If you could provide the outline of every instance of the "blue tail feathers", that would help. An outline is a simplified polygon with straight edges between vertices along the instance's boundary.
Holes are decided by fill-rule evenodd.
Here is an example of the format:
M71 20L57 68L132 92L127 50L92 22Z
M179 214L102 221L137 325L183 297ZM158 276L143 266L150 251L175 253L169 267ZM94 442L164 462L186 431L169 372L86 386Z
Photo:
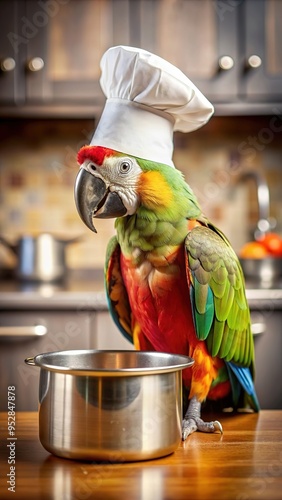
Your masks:
M257 412L260 410L260 407L250 370L248 367L242 367L235 364L231 362L226 362L227 367L232 388L233 398L235 406L237 406L241 392L242 388L249 397L247 398L253 409Z

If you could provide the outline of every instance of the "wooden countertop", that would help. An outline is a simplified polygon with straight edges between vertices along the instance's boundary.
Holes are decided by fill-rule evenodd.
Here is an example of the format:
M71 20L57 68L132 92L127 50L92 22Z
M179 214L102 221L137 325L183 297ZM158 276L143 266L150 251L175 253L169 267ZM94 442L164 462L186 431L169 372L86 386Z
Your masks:
M181 441L176 452L164 458L143 462L111 464L81 462L58 458L49 454L41 445L38 436L38 412L20 412L16 414L15 469L16 479L15 494L8 490L7 475L10 470L8 444L14 442L8 439L7 413L0 413L0 438L1 459L0 498L6 499L11 498L45 500L85 500L89 499L102 500L187 500L191 498L195 500L282 500L282 410L264 410L258 414L219 415L224 429L223 435L194 433L183 444Z

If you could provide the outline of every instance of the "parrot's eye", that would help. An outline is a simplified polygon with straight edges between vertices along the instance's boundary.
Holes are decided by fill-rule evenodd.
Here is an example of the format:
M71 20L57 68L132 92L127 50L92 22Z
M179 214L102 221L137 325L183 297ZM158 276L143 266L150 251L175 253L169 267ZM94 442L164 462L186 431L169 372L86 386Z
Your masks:
M128 160L124 160L120 163L119 168L119 170L121 174L125 174L129 172L132 166L132 163Z
M88 165L88 169L91 173L92 170L92 172L97 170L95 165L93 163L89 163Z

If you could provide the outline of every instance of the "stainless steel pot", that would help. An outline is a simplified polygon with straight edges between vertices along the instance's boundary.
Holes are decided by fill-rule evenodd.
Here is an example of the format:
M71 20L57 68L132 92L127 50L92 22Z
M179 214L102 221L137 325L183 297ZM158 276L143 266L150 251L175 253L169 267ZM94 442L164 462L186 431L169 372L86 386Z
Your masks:
M27 364L40 367L39 408L39 418L40 440L45 449L54 454L65 458L119 462L151 459L172 453L178 447L181 437L182 415L182 370L192 366L194 361L189 357L164 353L133 351L115 351L75 350L45 353L24 360Z
M274 281L278 279L282 276L282 258L274 257L267 257L262 259L242 258L241 257L240 261L245 277L253 279L257 281L270 282Z
M17 264L15 270L15 276L19 279L23 280L48 281L55 281L63 278L66 272L66 257L65 252L66 246L79 240L80 236L67 240L60 239L48 233L42 233L35 237L27 235L20 237L15 244L11 244L4 238L0 236L0 242L13 251L17 258Z

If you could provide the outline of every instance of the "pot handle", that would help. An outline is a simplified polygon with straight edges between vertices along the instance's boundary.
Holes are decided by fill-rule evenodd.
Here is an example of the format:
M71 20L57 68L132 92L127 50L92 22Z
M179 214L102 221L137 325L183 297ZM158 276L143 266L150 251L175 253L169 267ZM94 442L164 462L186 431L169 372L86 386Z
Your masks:
M32 366L36 366L35 362L34 361L34 357L28 357L30 358L26 358L25 361L26 364Z

